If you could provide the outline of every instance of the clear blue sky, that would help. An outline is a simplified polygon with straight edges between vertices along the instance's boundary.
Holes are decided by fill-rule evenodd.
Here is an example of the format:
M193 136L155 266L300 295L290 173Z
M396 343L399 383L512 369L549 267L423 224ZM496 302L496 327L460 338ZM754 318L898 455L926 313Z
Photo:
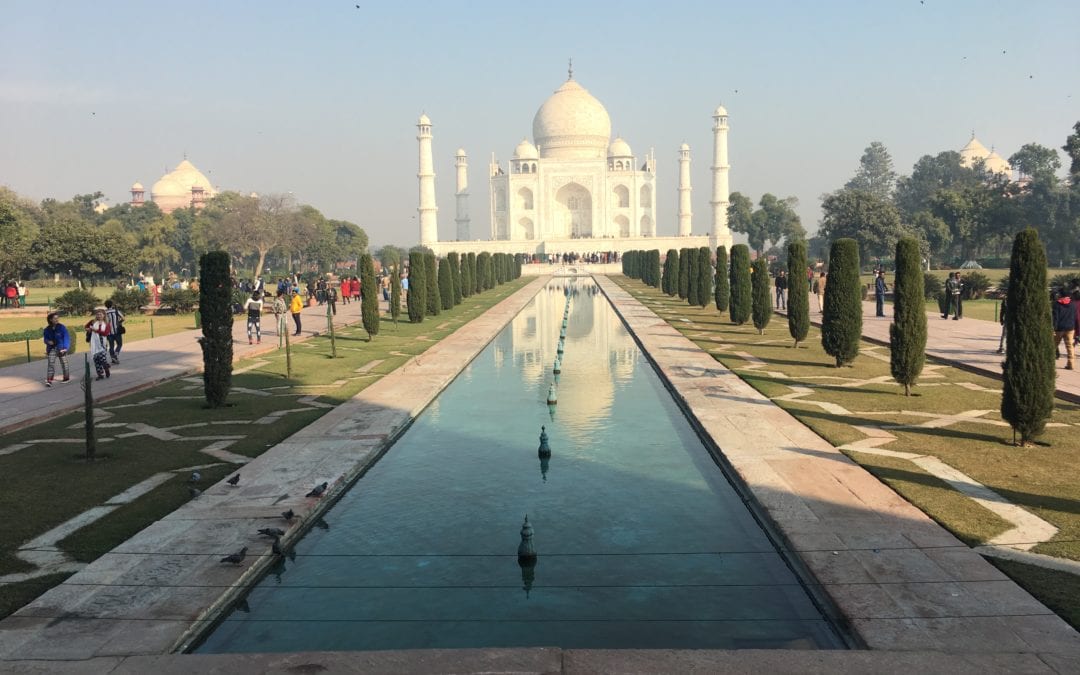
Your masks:
M885 142L902 174L922 155L962 147L972 132L1007 158L1027 141L1058 148L1080 116L1080 3L1073 1L1010 2L933 0L786 2L363 2L138 2L4 1L0 64L0 183L37 200L102 190L113 204L126 200L132 181L150 185L187 155L219 188L266 193L288 191L332 217L355 221L367 230L374 244L417 242L416 119L424 111L433 119L441 237L453 237L453 152L461 145L470 155L473 232L488 232L486 165L492 151L505 161L530 129L535 110L565 78L567 57L574 57L575 78L607 107L614 127L640 157L654 147L658 157L658 232L675 234L677 148L684 140L693 147L694 233L708 231L712 111L721 101L730 111L731 188L758 199L763 192L798 196L804 226L816 230L821 194L838 187L851 176L864 147L874 140Z

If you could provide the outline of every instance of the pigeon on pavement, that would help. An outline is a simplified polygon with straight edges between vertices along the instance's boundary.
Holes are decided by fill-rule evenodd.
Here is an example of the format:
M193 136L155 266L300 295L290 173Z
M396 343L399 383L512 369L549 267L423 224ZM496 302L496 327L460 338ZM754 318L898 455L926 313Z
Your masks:
M230 563L234 565L238 565L245 559L247 548L245 545L239 552L226 556L219 561L222 563Z
M306 497L320 497L324 494L328 487L328 482L324 482L319 485L315 487L308 493L307 493Z
M285 532L278 528L263 528L258 530L259 534L275 538L279 537L284 536Z
M287 521L291 522L291 521L295 516L293 509L289 509L281 514L282 518L283 518Z
M234 486L238 485L240 479L240 475L239 473L225 481L230 485Z

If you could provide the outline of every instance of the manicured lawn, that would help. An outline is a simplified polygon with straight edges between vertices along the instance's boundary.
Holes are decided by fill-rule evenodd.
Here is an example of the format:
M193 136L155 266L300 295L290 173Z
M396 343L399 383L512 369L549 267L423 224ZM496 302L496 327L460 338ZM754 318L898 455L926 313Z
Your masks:
M151 317L140 315L129 316L125 321L125 344L150 338L152 328L154 336L162 336L195 328L193 313L186 315L164 315ZM0 368L27 362L27 348L25 340L20 342L0 342ZM5 317L0 324L0 332L9 333L43 329L45 325L45 317ZM81 341L81 327L90 317L66 317L61 320L72 333L73 344L76 352L81 351L85 348L85 343ZM39 337L30 341L30 352L31 360L41 360L45 358L44 345Z
M236 369L255 368L234 375L230 407L213 410L203 409L202 386L198 381L177 380L104 404L101 409L111 416L100 421L97 437L115 439L99 443L99 460L89 465L81 459L81 444L43 443L0 457L0 475L31 477L7 482L0 495L0 574L30 570L30 566L13 556L19 545L160 472L177 472L174 477L142 497L68 536L59 546L78 560L91 561L189 500L186 466L219 464L202 471L206 486L237 469L201 452L211 441L184 439L195 436L238 436L227 451L250 457L257 456L324 414L329 408L311 407L297 400L308 395L335 407L523 286L530 280L521 278L467 299L459 306L418 324L392 323L384 317L379 335L369 342L365 331L358 325L336 331L337 359L330 359L330 340L324 336L293 345L293 379L286 379L284 350L236 364ZM82 438L81 413L70 413L43 424L0 436L0 449L25 440ZM0 588L0 613L10 612L58 582L35 581ZM168 429L180 438L163 442L146 435L116 438L118 434L132 432L128 422ZM308 408L282 415L270 423L251 424L274 413ZM374 361L380 362L359 375L355 370Z
M902 388L890 378L887 348L863 342L862 351L852 367L837 369L821 347L819 330L813 327L806 343L793 350L786 319L776 314L762 336L750 324L734 326L712 306L701 309L622 277L612 277L628 291L763 394L773 399L792 393L792 386L811 388L812 395L797 400L774 401L836 447L867 437L855 425L884 425L897 438L884 449L935 456L1059 528L1059 533L1050 541L1036 546L1033 551L1080 561L1080 482L1076 478L1076 467L1080 465L1080 406L1059 399L1050 425L1037 447L1020 449L1011 445L1012 433L999 417L1001 381L931 361L913 397L904 397ZM1008 523L907 460L852 451L849 455L968 544L981 544L1009 528ZM966 411L972 419L939 426L919 426ZM827 412L813 402L829 403L849 411L844 413ZM755 367L743 354L766 361L766 367ZM1075 596L1073 614L1080 606L1080 595ZM780 378L762 371L779 372Z

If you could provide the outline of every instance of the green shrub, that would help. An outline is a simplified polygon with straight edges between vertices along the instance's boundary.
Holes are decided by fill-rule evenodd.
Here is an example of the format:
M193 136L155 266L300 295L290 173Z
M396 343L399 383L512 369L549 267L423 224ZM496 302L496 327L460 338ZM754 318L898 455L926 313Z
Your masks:
M94 308L101 305L101 300L92 293L83 289L73 289L57 297L53 302L54 307L64 315L73 316L86 316L93 312Z
M663 270L662 287L663 292L669 296L673 296L677 293L680 261L677 249L669 249L666 256Z
M894 307L894 320L890 327L890 371L895 380L904 386L905 396L910 395L910 387L916 383L924 365L927 336L927 324L925 304L924 274L921 269L921 255L918 239L904 238L898 241L896 247L896 271L893 291Z
M687 299L690 285L690 274L692 263L690 259L690 248L682 248L679 252L679 279L677 291L679 299Z
M768 263L764 256L760 256L753 262L751 274L752 296L752 317L755 328L762 334L770 321L772 313L772 306L770 290L770 281Z
M749 247L743 243L732 246L730 268L730 317L733 324L742 325L750 318L752 306L752 297Z
M232 263L229 254L223 251L214 251L202 255L199 262L200 275L200 289L198 298L201 311L202 329L203 336L200 340L204 364L204 392L208 407L217 408L224 406L231 386L233 348L230 268Z
M962 276L963 290L963 299L979 299L994 285L988 276L978 271L972 271L967 274Z
M715 302L718 311L723 312L728 310L730 297L730 284L727 249L723 246L718 246L716 253L716 262L714 288Z
M372 256L366 253L361 256L360 262L361 282L361 312L362 324L370 339L379 333L379 312L378 299L379 289L376 281Z
M427 305L426 274L424 267L425 257L423 251L412 251L409 258L410 263L409 268L408 281L407 306L410 323L421 323L424 319Z
M923 272L924 300L930 300L937 299L944 294L944 286L942 280L937 276L928 272Z
M713 272L710 247L700 247L697 251L698 258L697 265L695 269L698 277L697 286L697 304L703 308L709 305L713 298L712 290Z
M822 342L824 350L835 359L837 367L850 363L858 354L861 337L862 317L862 294L866 293L866 289L859 279L859 259L858 244L854 239L844 238L833 241L830 252L830 262L824 300L822 324Z
M1053 334L1047 326L1051 311L1047 285L1047 262L1045 250L1035 229L1029 228L1018 233L1013 243L1005 325L1007 350L1003 368L1003 389L1001 415L1019 435L1022 446L1042 433L1052 412L1056 377Z
M459 261L459 255L455 252L450 252L447 256L447 260L452 282L452 306L456 306L460 304L462 299L462 286L461 271Z
M795 241L788 244L787 249L788 293L787 310L789 333L794 340L795 347L807 337L810 325L809 314L809 283L806 275L807 263L807 251L805 241Z
M452 309L454 305L454 292L451 265L448 258L440 260L438 267L438 277L439 295L441 303L441 309L446 310Z
M160 304L171 308L178 313L190 313L194 310L199 300L199 294L189 289L177 289L165 288L160 295ZM241 291L239 292L243 299L239 303L232 293L229 294L231 304L238 304L242 305L251 296Z
M1049 286L1053 288L1058 288L1062 287L1073 288L1080 286L1080 273L1073 271L1056 275L1049 280Z
M117 289L110 298L116 308L125 314L132 314L139 313L143 307L150 303L150 295L149 290L133 287L126 289Z
M399 318L401 310L401 291L400 268L400 263L394 265L391 269L391 273L390 284L391 288L390 307L390 312L392 320L396 324Z
M426 285L426 301L425 316L436 316L440 313L442 306L440 291L437 278L438 272L437 268L438 262L433 252L425 252L424 257L424 266Z

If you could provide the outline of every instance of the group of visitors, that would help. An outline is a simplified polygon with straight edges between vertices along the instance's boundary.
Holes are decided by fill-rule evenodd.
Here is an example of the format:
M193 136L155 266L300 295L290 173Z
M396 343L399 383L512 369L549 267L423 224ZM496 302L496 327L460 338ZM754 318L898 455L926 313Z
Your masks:
M790 280L785 269L781 269L775 275L773 283L774 289L774 304L776 309L786 310ZM826 272L821 271L819 277L815 279L814 268L807 266L806 275L809 290L817 297L818 312L823 311L823 300L826 282Z
M23 307L26 303L27 287L20 280L10 279L4 279L0 284L0 308L10 308L14 309Z
M107 300L104 307L99 307L94 310L93 318L83 326L86 341L89 346L89 355L94 364L98 381L111 377L111 366L120 364L120 354L123 347L123 336L126 332L124 315L111 300ZM66 326L60 321L58 312L50 312L47 316L47 324L43 331L43 340L45 345L47 365L45 386L50 388L55 380L57 361L60 365L62 376L61 382L71 382L70 369L67 356L71 350L71 335Z

